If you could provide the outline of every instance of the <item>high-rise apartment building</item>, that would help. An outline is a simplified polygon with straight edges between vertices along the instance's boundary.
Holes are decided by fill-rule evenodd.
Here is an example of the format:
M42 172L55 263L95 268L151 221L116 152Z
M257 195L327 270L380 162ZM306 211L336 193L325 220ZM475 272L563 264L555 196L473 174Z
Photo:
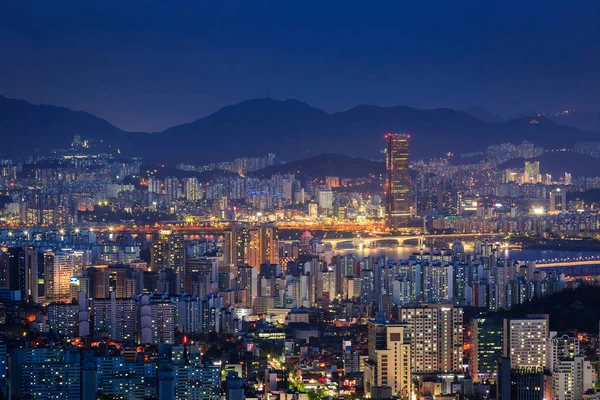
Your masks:
M540 316L529 316L523 319L511 319L509 323L509 334L510 360L512 369L531 368L541 370L549 367L548 339L549 335L548 315L542 315Z
M144 398L152 397L156 395L156 372L157 366L155 362L127 362L124 356L114 356L112 357L97 357L96 361L97 369L97 388L100 393L110 398L121 398L125 399Z
M429 303L439 303L452 301L453 291L453 284L454 270L453 265L444 265L438 262L428 263L421 266L422 275L422 293L416 293L419 298L422 296L423 301Z
M53 303L47 306L47 321L48 329L52 331L56 335L60 337L71 338L79 336L79 328L78 324L79 320L79 306L76 304Z
M511 360L503 357L500 361L497 375L496 396L496 400L543 400L547 398L552 398L551 382L548 382L547 377L543 370L529 367L519 368L515 369L511 367Z
M586 360L581 352L579 340L576 336L562 335L551 338L552 360L552 376L554 396L558 400L570 400L581 399L584 393L593 386L592 369L590 361Z
M540 162L538 161L533 162L527 161L525 161L525 174L526 182L524 183L536 183L541 182L540 167Z
M185 255L183 243L183 234L177 232L172 230L159 230L153 234L152 240L151 257L151 267L153 271L159 272L167 268L171 268L177 273L182 273L183 271L185 259Z
M567 211L566 193L563 189L558 188L550 192L550 212L560 212Z
M148 180L148 190L150 193L161 194L162 192L162 181L154 177L149 177Z
M365 394L372 398L388 398L392 396L399 396L407 399L411 391L411 346L406 324L381 321L368 322L368 340L369 346L368 359L365 365L364 380Z
M44 301L44 259L43 254L36 248L30 246L24 248L24 257L25 289L24 298L30 298L32 302L36 303Z
M34 348L15 351L11 357L14 363L14 376L11 380L11 387L17 389L20 393L13 392L12 395L18 398L33 398L56 399L75 400L81 398L80 383L80 353L72 353L63 348Z
M73 276L74 260L73 255L73 251L69 249L66 249L55 252L47 250L44 254L44 272L46 301L69 302L72 300L70 286L70 281Z
M410 135L389 133L385 135L386 145L386 182L385 186L386 196L386 209L388 226L397 227L405 223L409 220L411 213L410 184L409 169L409 143Z
M238 267L238 271L237 282L238 290L245 291L245 295L240 299L242 304L250 309L253 305L253 300L257 297L258 293L258 280L257 273L258 269L254 267L248 266L242 266Z
M174 383L175 388L174 393L176 399L209 400L220 400L220 368L212 366L206 366L195 364L184 364L173 366L175 376Z
M175 344L176 312L176 305L169 299L145 295L140 298L139 315L139 342L143 344L157 344L162 343L171 344Z
M116 292L110 292L110 299L95 299L92 304L94 324L94 338L98 340L106 336L112 340L130 342L135 342L136 338L136 334L138 311L138 305L134 299L117 299Z
M273 264L278 264L279 260L278 247L278 234L275 227L266 225L258 228L252 229L249 230L250 239L248 245L247 257L246 261L249 266L258 267L262 264L268 263Z
M319 208L323 210L328 211L333 209L333 192L331 189L327 188L325 189L319 189L317 198L318 200L318 204Z
M228 229L224 231L224 264L240 266L246 264L254 267L258 267L262 264L268 263L273 264L279 264L278 230L272 225L265 225L250 228L233 225Z
M175 201L181 197L181 189L179 180L175 177L167 177L164 182L165 192L166 197L171 201Z
M184 179L184 194L187 201L196 201L201 200L201 190L200 185L197 178L193 177Z
M2 247L0 250L0 286L12 290L20 290L24 295L24 283L25 285L23 247L11 246L9 247Z
M224 231L224 245L223 249L224 257L224 265L234 265L238 266L244 264L246 259L245 253L248 246L249 238L248 229L238 225L232 224L229 228Z
M460 371L462 367L463 337L463 309L444 304L423 304L416 307L400 308L400 320L406 323L411 346L412 372L449 372Z

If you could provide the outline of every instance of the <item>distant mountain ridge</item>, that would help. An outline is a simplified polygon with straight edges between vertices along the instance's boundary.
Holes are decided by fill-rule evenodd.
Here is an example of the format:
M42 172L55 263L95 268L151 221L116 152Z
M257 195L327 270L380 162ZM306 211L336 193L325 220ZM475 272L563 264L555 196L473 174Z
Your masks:
M505 119L492 111L479 106L470 106L461 110L464 112L482 121L490 123L502 122L506 120Z
M570 111L567 113L561 113L554 115L549 116L549 118L558 124L573 126L583 130L596 131L600 131L600 112L592 112L578 111Z
M133 133L123 131L103 119L83 111L75 111L68 108L51 105L35 105L23 100L10 99L0 95L0 134L3 139L0 153L22 155L31 154L36 148L47 150L57 148L65 148L71 143L75 135L89 136L91 139L104 140L121 144L126 148L135 137Z
M126 132L91 114L62 107L31 104L25 101L0 97L0 133L4 139L0 153L17 155L30 154L33 148L51 149L68 147L75 134L123 149L124 154L143 156L152 162L187 162L196 165L241 157L254 157L273 152L283 159L294 160L317 154L333 152L371 159L382 159L383 133L390 132L411 132L411 158L416 159L442 156L449 152L457 154L483 150L491 143L513 142L518 143L525 139L547 147L572 146L575 140L600 140L600 134L559 125L545 117L527 117L501 122L485 122L464 112L447 108L419 109L406 106L385 107L361 105L342 112L329 113L296 100L255 99L224 107L209 116L153 134Z

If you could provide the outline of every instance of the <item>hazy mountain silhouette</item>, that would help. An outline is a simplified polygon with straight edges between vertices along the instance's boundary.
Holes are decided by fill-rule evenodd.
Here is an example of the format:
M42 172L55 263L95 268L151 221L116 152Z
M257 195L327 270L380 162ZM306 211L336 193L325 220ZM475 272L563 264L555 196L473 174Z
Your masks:
M284 159L298 159L308 155L332 152L374 159L382 159L381 151L385 148L382 136L386 132L412 132L411 153L413 158L423 158L440 156L448 152L459 153L484 150L490 143L512 142L517 143L526 140L549 147L572 146L575 140L586 138L600 138L599 134L584 132L576 128L558 125L544 117L525 117L503 122L487 123L463 112L445 108L426 110L404 106L388 107L361 105L346 111L330 114L295 100L278 101L272 99L249 100L223 109L207 117L188 124L173 127L158 135L162 157L176 157L185 148L199 150L197 159L214 159L213 155L231 154L230 158L244 155L253 156L274 152Z
M49 105L34 105L23 100L9 99L0 95L0 134L4 140L0 152L8 155L15 154L31 154L33 150L37 148L44 149L65 148L72 142L74 134L95 139L103 139L108 141L123 142L128 139L128 134L104 120L93 115L82 111L74 111L68 108Z
M577 110L567 113L563 113L556 115L549 116L550 119L559 124L573 126L583 130L594 131L600 131L600 112L595 112L575 111Z
M482 121L492 123L501 122L505 121L505 119L492 111L479 106L471 106L463 109L462 111Z
M43 105L34 105L22 100L14 100L0 97L0 133L4 139L1 153L19 155L30 154L34 148L66 148L77 133L85 138L115 145L125 150L125 154L144 156L152 161L171 162L189 162L197 165L244 156L261 156L274 151L281 159L292 160L323 153L337 153L377 160L383 159L381 152L384 148L383 133L392 131L412 133L411 159L441 156L449 151L456 154L483 150L491 143L513 142L518 143L525 139L546 147L571 146L578 140L600 140L600 134L582 131L572 127L558 125L549 119L541 117L526 117L504 122L487 123L464 112L445 108L426 110L404 106L386 107L363 105L339 113L328 113L296 100L277 101L270 98L251 100L225 107L208 116L189 123L173 127L159 133L138 133L126 132L91 114L62 107Z

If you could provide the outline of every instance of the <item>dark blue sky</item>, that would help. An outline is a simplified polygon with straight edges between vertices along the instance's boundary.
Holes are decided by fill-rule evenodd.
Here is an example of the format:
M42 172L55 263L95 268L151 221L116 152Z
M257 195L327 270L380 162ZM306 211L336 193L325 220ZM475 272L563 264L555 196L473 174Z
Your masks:
M462 1L217 1L37 1L17 0L0 2L0 94L40 103L51 103L92 112L125 129L154 131L202 117L225 105L256 97L295 98L329 111L340 111L359 104L408 105L419 107L459 107L480 105L502 114L570 108L600 111L600 1L496 1L492 0Z

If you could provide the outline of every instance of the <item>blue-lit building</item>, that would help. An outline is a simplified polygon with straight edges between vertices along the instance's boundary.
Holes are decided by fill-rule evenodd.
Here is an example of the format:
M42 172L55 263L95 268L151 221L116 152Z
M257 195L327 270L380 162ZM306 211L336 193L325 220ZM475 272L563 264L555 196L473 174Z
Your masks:
M36 348L32 349L16 350L11 356L11 397L69 400L77 400L81 398L80 381L80 357L78 352L72 352L59 348Z

